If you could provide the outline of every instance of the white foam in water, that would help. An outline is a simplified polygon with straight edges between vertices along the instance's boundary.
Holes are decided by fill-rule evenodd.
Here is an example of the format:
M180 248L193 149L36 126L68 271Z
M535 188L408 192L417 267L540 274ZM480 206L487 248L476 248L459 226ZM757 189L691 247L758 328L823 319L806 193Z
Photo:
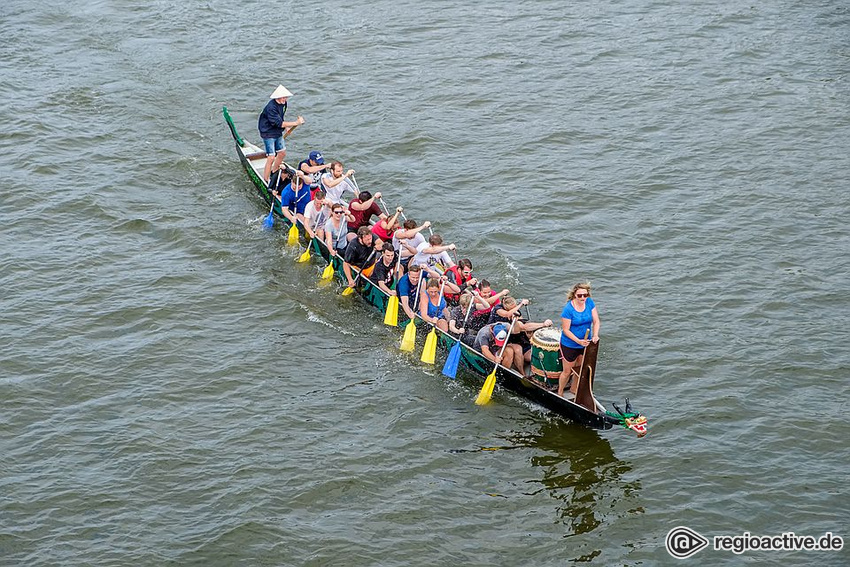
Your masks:
M512 283L518 285L521 283L519 277L519 270L517 266L511 259L506 257L505 260L509 271L506 275L506 279Z
M333 329L343 334L350 336L356 336L355 333L348 331L336 326L329 322L325 320L302 305L301 307L306 311L308 321L318 323Z

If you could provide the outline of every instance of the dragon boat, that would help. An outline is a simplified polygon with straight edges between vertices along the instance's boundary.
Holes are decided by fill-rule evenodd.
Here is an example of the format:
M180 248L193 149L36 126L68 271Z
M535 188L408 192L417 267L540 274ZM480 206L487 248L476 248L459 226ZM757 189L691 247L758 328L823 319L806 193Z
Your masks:
M634 431L640 438L647 433L647 418L633 409L627 398L624 410L612 403L613 411L609 410L595 398L591 389L596 374L598 342L587 346L577 394L566 392L563 397L556 394L554 386L557 382L557 373L547 369L547 362L557 358L552 342L559 332L549 328L550 337L535 335L532 339L537 356L532 359L532 375L524 376L515 370L490 361L483 354L462 342L459 363L476 380L482 380L492 372L495 366L497 384L574 422L596 430L607 430L619 426ZM227 108L223 106L223 115L236 146L236 153L254 186L267 205L271 205L273 197L262 176L266 158L264 149L243 139L239 134ZM367 278L360 277L355 292L368 304L382 313L388 309L389 296ZM437 347L445 354L458 342L456 338L421 319L417 312L415 323L419 329L435 330L438 337ZM332 259L324 242L317 238L305 243L313 260L329 265ZM281 212L279 200L269 209L288 229L292 225ZM340 258L333 258L334 276L342 282L346 282ZM399 325L408 320L402 309L399 313ZM306 233L299 225L302 240ZM356 275L359 271L353 266L352 271Z

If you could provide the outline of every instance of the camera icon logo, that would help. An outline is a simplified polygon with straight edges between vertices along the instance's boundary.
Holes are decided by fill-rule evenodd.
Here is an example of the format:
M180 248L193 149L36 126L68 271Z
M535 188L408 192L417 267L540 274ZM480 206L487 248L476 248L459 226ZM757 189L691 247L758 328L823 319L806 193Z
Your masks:
M693 530L684 526L677 526L669 531L665 540L665 545L669 554L675 558L682 559L693 556L709 544L709 540Z

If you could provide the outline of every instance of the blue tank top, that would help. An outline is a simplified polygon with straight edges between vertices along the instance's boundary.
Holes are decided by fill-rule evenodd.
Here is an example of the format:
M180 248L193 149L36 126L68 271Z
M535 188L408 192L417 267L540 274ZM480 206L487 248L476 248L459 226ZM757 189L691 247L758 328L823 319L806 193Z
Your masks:
M432 304L429 296L428 300L427 315L432 318L439 318L442 314L446 306L446 302L444 298L441 298L439 305Z

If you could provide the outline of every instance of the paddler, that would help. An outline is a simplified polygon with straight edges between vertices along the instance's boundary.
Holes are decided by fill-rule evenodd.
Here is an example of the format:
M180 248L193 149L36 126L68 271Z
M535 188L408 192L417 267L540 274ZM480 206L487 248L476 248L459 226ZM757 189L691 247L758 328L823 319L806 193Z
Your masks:
M367 262L370 266L376 252L373 241L373 236L370 227L362 226L357 229L357 238L352 240L345 249L344 257L343 270L348 282L348 286L353 288L355 284L354 276L352 275L351 266L355 266L361 269L367 267Z

